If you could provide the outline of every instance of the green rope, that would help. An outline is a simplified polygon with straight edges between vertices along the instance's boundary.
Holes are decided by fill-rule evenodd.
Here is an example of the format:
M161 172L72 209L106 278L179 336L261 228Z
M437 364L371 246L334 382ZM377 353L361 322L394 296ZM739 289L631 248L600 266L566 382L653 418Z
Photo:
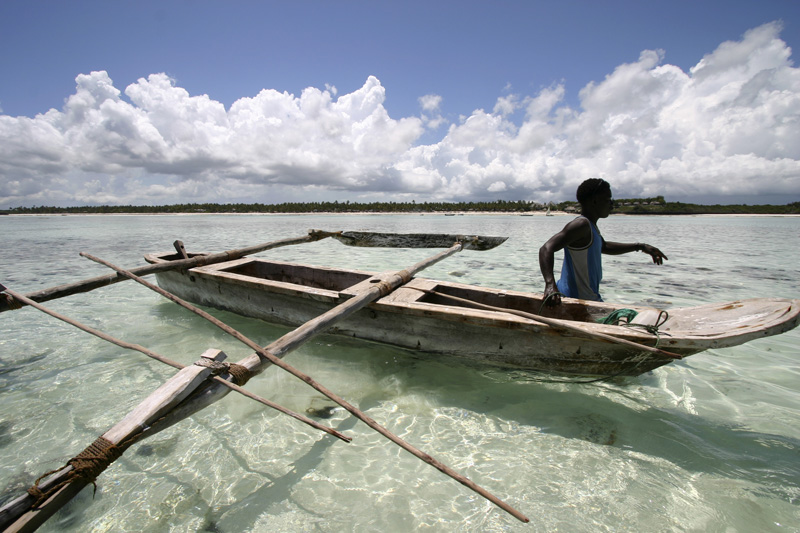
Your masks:
M638 315L638 312L632 309L618 309L607 316L599 319L596 321L603 324L613 325L617 325L621 319L625 319L628 324Z
M664 310L660 310L659 315L657 319L655 324L651 325L643 324L625 324L626 327L631 327L640 328L658 337L659 337L661 332L659 330L660 326L664 324L669 318L668 312ZM668 333L664 333L668 335Z
M598 323L610 325L615 325L632 328L639 328L655 336L656 340L655 348L659 345L662 332L659 331L660 326L664 324L669 318L667 311L661 310L655 324L651 325L645 324L635 324L630 322L638 315L638 312L632 309L619 309L607 316L597 320ZM626 319L626 322L619 323L620 319Z

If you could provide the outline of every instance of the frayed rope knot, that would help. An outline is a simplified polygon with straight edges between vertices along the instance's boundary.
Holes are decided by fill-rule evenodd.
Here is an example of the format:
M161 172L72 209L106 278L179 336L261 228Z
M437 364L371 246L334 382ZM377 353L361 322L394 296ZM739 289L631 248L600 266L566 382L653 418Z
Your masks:
M239 386L242 386L247 383L253 374L247 367L234 363L230 363L206 359L202 359L195 362L194 365L211 369L213 375L217 375L226 372L230 374L235 384Z
M195 364L193 365L211 369L212 375L217 375L228 370L229 363L214 360L210 359L204 358L193 363Z
M246 384L252 376L253 374L248 368L242 365L231 363L228 368L228 372L232 377L235 384L239 386L242 386Z
M92 484L96 493L96 487L95 479L113 462L122 455L127 447L126 445L116 445L108 440L101 436L75 457L69 460L65 466L47 473L39 477L33 486L26 491L37 500L31 507L36 508L67 484L79 479ZM65 479L61 481L46 491L42 491L39 487L41 480L68 467L72 466L72 470L67 474Z

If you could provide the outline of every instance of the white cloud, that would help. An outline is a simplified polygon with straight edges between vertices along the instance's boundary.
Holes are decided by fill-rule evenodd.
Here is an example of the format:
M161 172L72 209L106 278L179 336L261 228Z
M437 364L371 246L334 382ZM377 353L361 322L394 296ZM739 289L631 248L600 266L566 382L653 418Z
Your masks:
M418 99L422 108L426 112L434 112L438 111L442 101L442 97L439 95L430 94L421 97Z
M517 109L518 105L517 103L518 97L517 95L510 95L510 96L498 98L495 106L493 112L500 115L505 116L511 115Z
M422 116L391 119L384 106L387 91L375 77L369 77L360 89L340 96L334 86L305 89L299 96L267 89L225 107L205 95L193 96L164 74L153 74L119 91L105 71L77 76L76 89L62 108L29 118L0 115L0 206L40 204L221 202L298 200L306 194L353 199L385 196L445 200L496 199L544 200L571 198L578 183L589 177L606 177L618 196L781 195L796 201L800 181L800 72L791 62L791 51L779 37L781 25L773 23L750 30L738 41L724 42L687 72L663 62L664 52L643 50L637 62L620 65L601 82L589 84L580 91L580 109L566 106L564 85L551 86L534 95L509 94L499 97L491 113L477 109L450 126L436 144L418 145L422 134L448 123L441 115L442 96L429 94L419 98Z
M440 95L429 94L421 97L418 100L423 111L421 118L426 128L433 130L436 130L448 122L441 114L440 109L442 98Z
M506 190L507 188L506 184L502 181L498 181L493 183L486 189L490 192L501 192Z

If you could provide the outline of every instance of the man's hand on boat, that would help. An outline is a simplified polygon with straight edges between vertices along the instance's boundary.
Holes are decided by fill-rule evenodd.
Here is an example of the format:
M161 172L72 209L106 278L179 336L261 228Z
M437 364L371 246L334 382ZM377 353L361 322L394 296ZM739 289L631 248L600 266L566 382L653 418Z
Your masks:
M554 281L553 283L547 283L545 288L544 295L545 303L547 307L554 307L561 304L561 296Z

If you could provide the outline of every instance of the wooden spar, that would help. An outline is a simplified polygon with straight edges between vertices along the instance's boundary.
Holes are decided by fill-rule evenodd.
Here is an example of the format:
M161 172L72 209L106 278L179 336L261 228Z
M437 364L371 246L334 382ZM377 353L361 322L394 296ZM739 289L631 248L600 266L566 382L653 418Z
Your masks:
M470 242L470 250L488 250L501 244L508 238L502 237L468 236L437 234L397 234L387 233L327 231L311 229L305 237L290 238L212 254L189 257L179 240L173 243L179 256L187 258L157 264L138 267L130 270L133 274L140 276L171 270L186 269L238 259L245 256L284 246L312 242L333 236L346 245L363 247L368 246L425 248L430 247L449 247L455 242ZM118 273L91 278L30 293L25 296L36 302L42 302L92 290L128 279ZM18 308L4 299L0 299L0 312Z
M159 418L184 399L211 374L212 370L204 366L191 365L182 369L150 395L121 421L102 435L102 439L123 449L128 447L145 430ZM22 532L33 531L86 486L94 480L90 477L69 475L75 469L71 464L49 476L37 486L46 495L50 490L55 491L34 509L30 507L36 501L32 495L27 494L15 500L0 510L0 527L9 532ZM208 350L201 357L217 361L223 361L226 355L218 350Z
M414 265L408 269L385 275L370 288L301 326L267 346L262 347L195 306L132 274L88 254L81 255L114 269L120 274L127 276L210 321L257 352L237 363L248 368L254 373L259 373L270 362L294 375L335 402L389 440L490 501L522 522L530 522L526 516L470 480L387 430L370 417L348 402L279 358L301 345L315 335L326 330L335 323L406 283L418 272L468 247L469 243L457 243L450 248ZM200 396L195 396L196 411L217 400L222 391L213 390L217 385L212 385ZM187 404L178 414L184 418L192 412ZM162 422L163 428L174 422L168 415Z
M90 482L77 477L60 489L35 510L30 509L37 500L28 492L0 508L0 531L33 531L59 508L65 504ZM216 383L233 390L309 425L348 442L352 439L329 427L325 426L248 391L216 375L203 374L194 380L192 387L175 402L170 403L169 409L173 408L201 383L199 382L210 377ZM198 366L185 367L180 364L138 345L119 340L31 301L25 303L72 325L121 347L139 351L159 361L181 370L183 376L192 375L187 369L194 371ZM140 431L147 428L139 421L149 416L149 407L153 404L152 399L157 397L158 389L155 393L103 436L107 441L117 444L130 438L136 428ZM37 487L45 493L68 479L73 468L70 464L41 482ZM209 350L200 357L221 361L226 357L219 350ZM0 290L24 301L26 298L0 285ZM154 435L157 431L147 430L138 434L136 440ZM165 407L159 409L156 418L163 417ZM14 527L8 526L13 522Z
M125 342L108 336L101 332L43 306L27 297L12 290L0 284L0 293L6 293L12 297L21 304L29 305L51 316L117 345L124 348L138 351L154 359L178 369L184 368L183 366L143 347L139 345Z
M54 311L15 292L0 284L0 292L4 292L26 304L31 306L51 316L120 347L137 351L163 363L178 369L184 369L184 365L169 359L137 344L129 343L104 333ZM211 378L222 385L262 404L272 408L297 420L349 443L352 439L333 429L292 411L271 401L256 395L229 381L216 375Z
M606 340L614 343L627 345L635 348L662 356L674 359L683 359L681 355L666 351L658 348L640 344L626 339L598 332L593 332L564 320L550 318L518 310L498 307L493 306L450 295L432 290L413 287L408 288L431 294L477 308L506 313L518 316L549 325L555 328L559 328L575 332L584 336L593 337Z
M243 248L205 255L199 255L194 257L157 264L138 267L130 270L135 274L141 276L171 270L192 268L198 266L203 266L240 258L249 255L279 247L316 241L333 235L333 233L316 230L310 230L307 236L279 240ZM92 290L128 279L118 274L113 274L94 277L26 294L25 296L36 302L43 302L83 292L88 292ZM5 299L0 298L0 312L13 309Z
M87 253L81 253L81 256L109 267L122 275L134 280L211 322L224 331L258 352L239 363L255 374L260 373L270 362L279 366L305 381L308 377L278 359L279 358L337 322L373 301L389 293L396 288L408 282L414 274L446 258L462 249L464 245L457 243L449 249L439 253L407 269L385 275L383 280L379 280L360 294L340 304L322 315L306 323L269 345L273 349L267 350L197 307L128 271ZM292 340L282 341L288 338Z

